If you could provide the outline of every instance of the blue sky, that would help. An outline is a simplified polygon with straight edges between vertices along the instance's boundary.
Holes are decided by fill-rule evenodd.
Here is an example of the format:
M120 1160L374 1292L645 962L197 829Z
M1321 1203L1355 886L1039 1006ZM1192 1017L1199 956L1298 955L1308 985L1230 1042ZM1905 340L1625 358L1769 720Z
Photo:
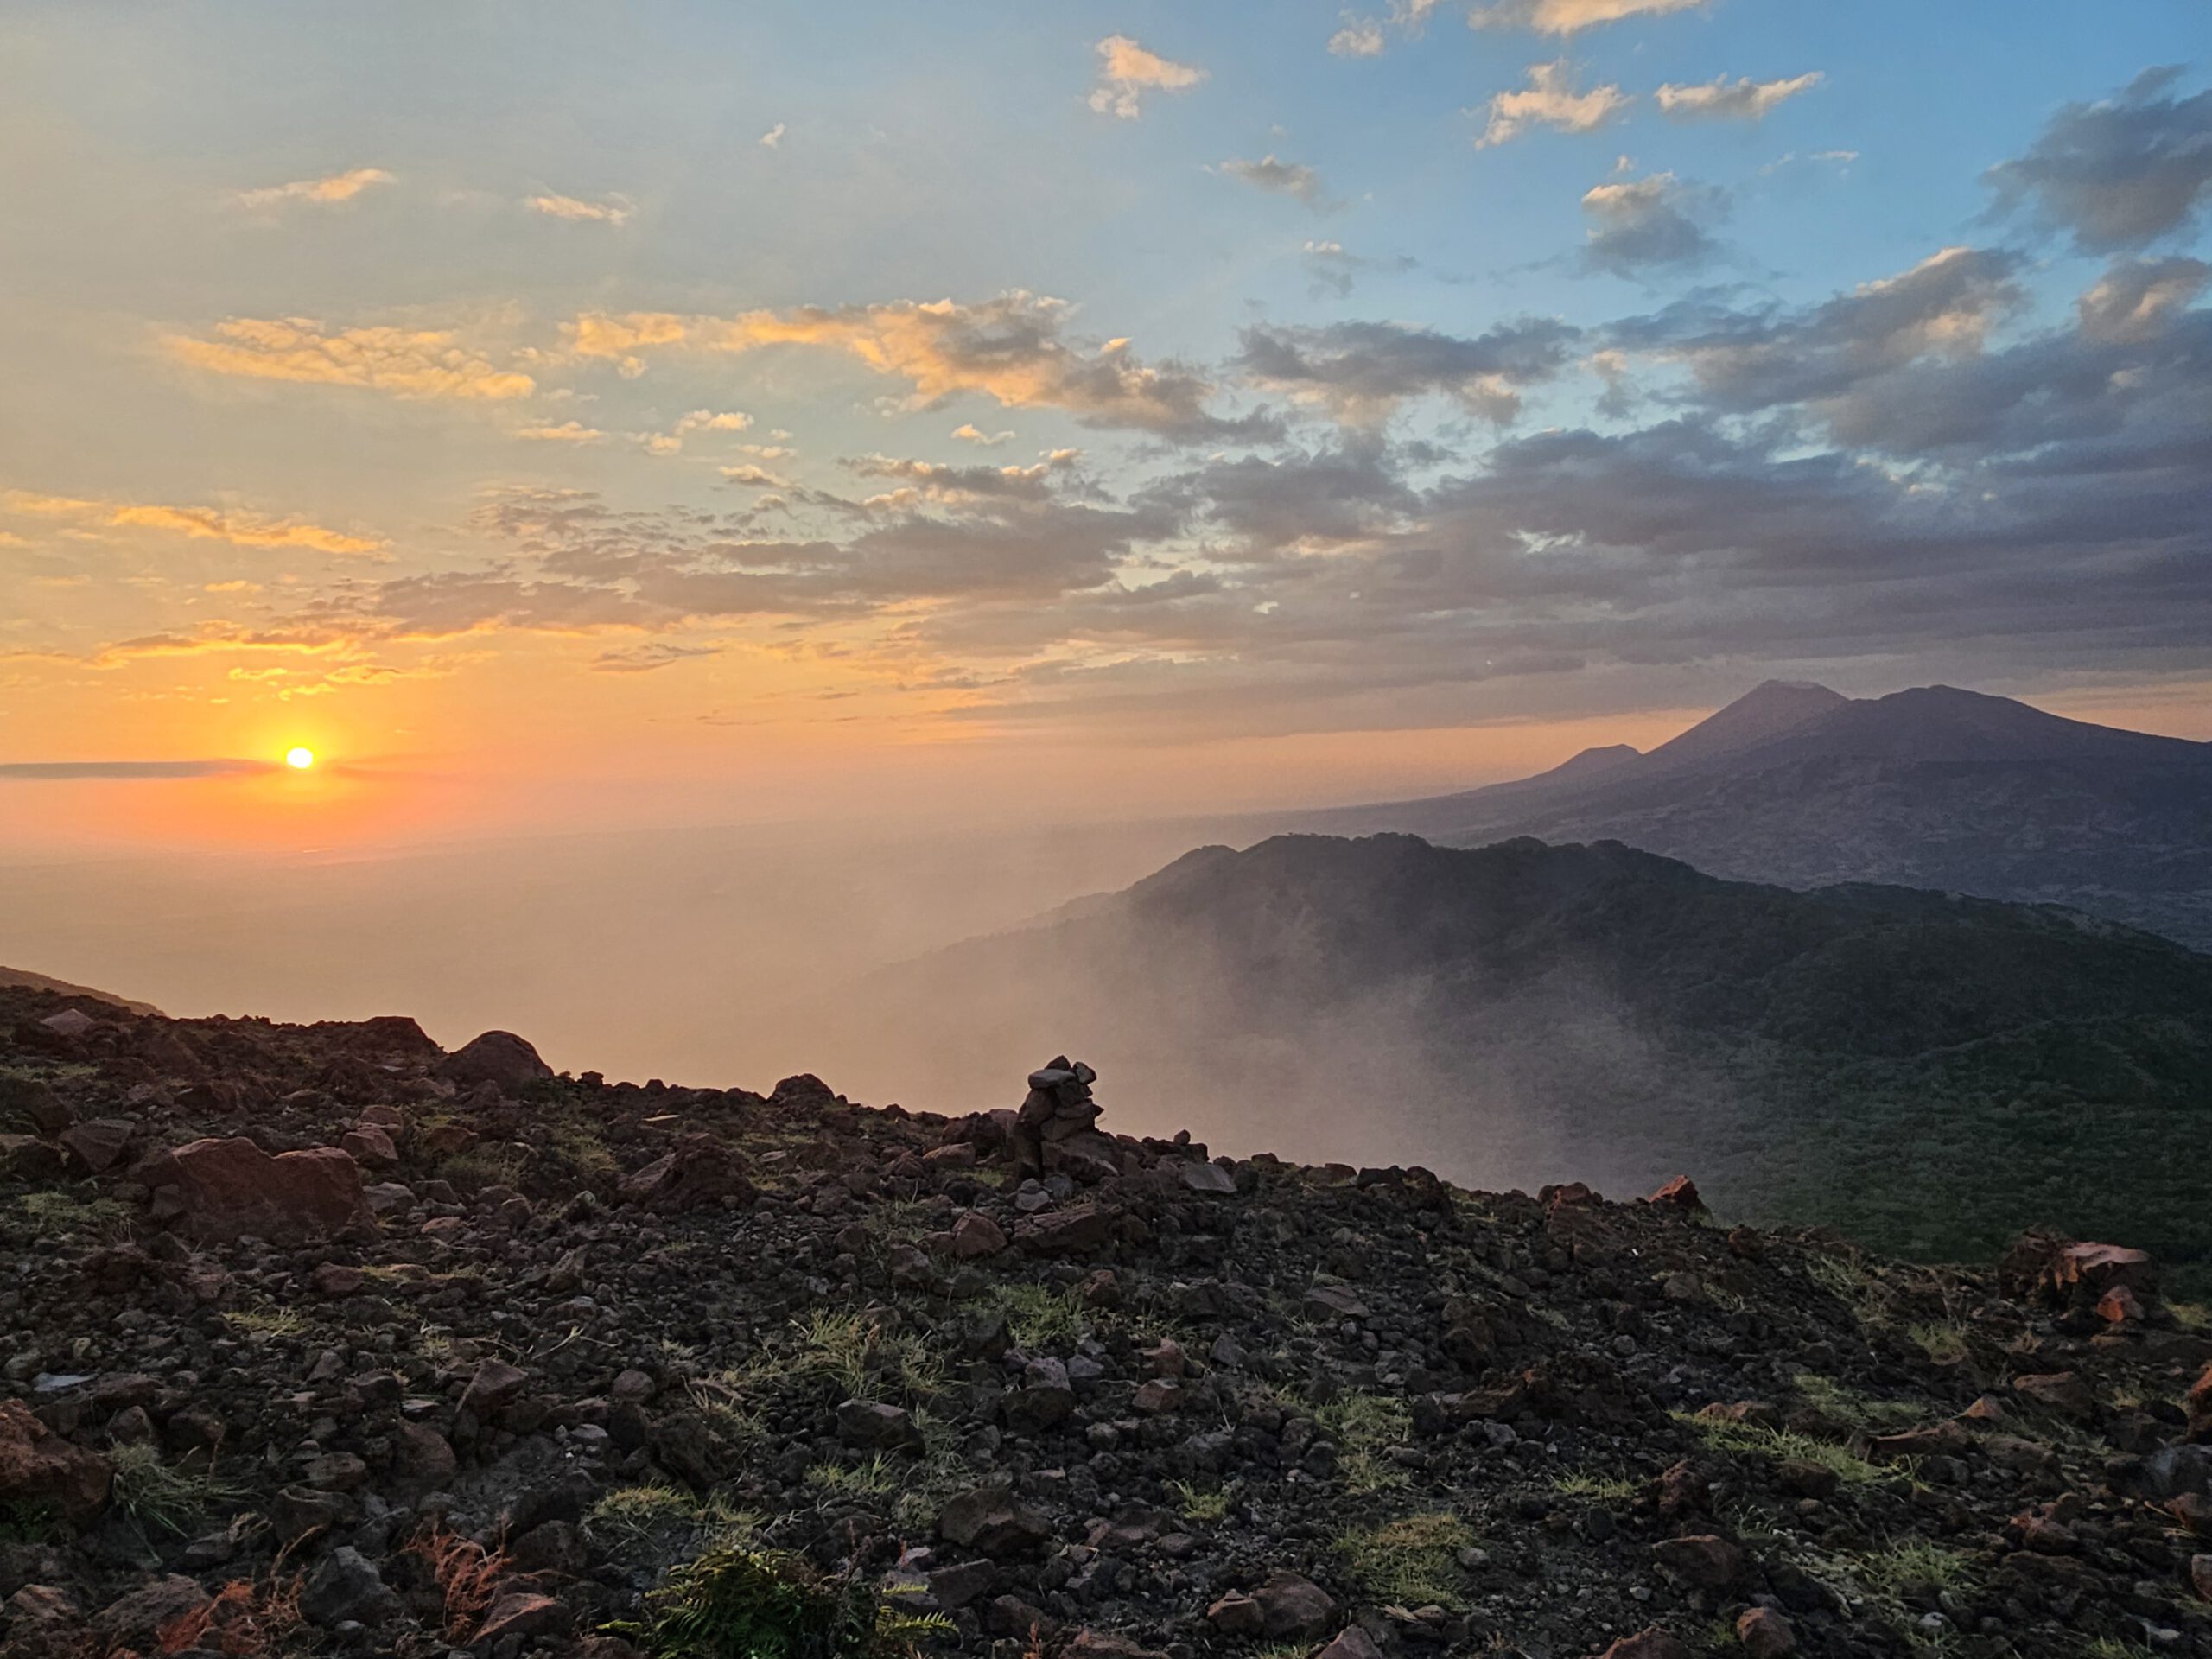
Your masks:
M1296 741L1325 792L1417 786L1538 753L1466 734L1673 716L1776 671L1872 690L1940 677L2186 725L2204 690L2203 460L2185 436L2206 410L2207 19L2201 3L1791 6L1770 0L1509 0L1493 8L1257 4L16 4L0 20L0 746L22 760L217 756L311 728L364 753L453 746L555 709L579 747L558 760L695 779L742 730L751 763L790 778L921 747L1026 765L1039 755L1204 744L1175 799L1194 799L1224 744ZM2139 213L2115 230L2079 191L2083 168Z

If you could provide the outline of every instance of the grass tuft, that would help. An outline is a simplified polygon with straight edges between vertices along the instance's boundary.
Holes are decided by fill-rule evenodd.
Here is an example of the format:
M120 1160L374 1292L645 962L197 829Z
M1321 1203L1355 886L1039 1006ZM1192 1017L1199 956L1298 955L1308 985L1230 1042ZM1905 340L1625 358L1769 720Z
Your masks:
M1337 1548L1364 1590L1378 1600L1414 1609L1433 1604L1454 1611L1465 1610L1459 1552L1475 1544L1474 1534L1459 1517L1444 1511L1410 1516L1372 1528L1347 1530L1337 1539Z

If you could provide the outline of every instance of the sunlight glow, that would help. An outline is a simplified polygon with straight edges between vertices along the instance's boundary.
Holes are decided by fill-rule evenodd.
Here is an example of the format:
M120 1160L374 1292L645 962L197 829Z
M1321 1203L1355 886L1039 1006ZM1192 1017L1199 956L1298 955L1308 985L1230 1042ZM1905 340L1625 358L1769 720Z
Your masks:
M313 749L303 747L296 747L288 750L284 757L286 766L295 770L304 771L312 767L316 760Z

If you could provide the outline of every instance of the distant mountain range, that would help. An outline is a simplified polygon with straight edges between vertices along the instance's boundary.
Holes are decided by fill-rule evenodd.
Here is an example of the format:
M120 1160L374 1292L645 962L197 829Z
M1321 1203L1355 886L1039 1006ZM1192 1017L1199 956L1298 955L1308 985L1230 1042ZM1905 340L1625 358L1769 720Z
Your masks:
M1769 682L1648 754L1624 746L1590 749L1539 777L1439 798L1300 815L1295 827L1344 835L1403 830L1446 845L1474 846L1525 834L1554 842L1617 839L1722 876L1809 888L1844 881L1878 881L2033 903L2063 903L2212 950L2212 745L2069 721L2007 699L1938 685L1854 701L1819 685Z
M117 1006L140 1016L157 1014L160 1011L149 1003L134 1001L112 994L70 982L31 971L0 967L0 988L27 989L87 998Z
M1553 847L1526 839L1464 851L1395 835L1355 840L1293 835L1239 851L1201 848L1129 889L1023 931L965 943L882 979L868 997L870 1043L920 1076L931 1058L1061 1047L1098 1065L1117 1114L1313 1159L1426 1164L1457 1179L1527 1185L1578 1177L1637 1191L1686 1170L1730 1213L1834 1222L1887 1248L1945 1257L1987 1254L2031 1223L2119 1235L2176 1258L2212 1261L2199 1149L2212 1122L2212 957L2081 913L1866 884L1806 892L1726 880L1617 842ZM933 1104L956 1104L972 1080L948 1074Z

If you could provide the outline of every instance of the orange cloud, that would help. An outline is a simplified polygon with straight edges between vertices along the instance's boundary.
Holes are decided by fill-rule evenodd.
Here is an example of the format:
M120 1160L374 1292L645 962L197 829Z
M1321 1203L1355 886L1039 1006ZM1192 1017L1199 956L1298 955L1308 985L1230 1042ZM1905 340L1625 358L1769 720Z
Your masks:
M527 198L527 205L534 211L543 215L575 222L602 222L618 227L627 222L635 209L626 198L614 195L603 201L594 201L549 193Z
M331 175L235 193L232 199L236 205L251 209L271 208L292 203L332 204L349 201L372 187L394 182L394 175L379 168L361 168Z
M585 314L567 327L575 355L613 360L626 376L643 372L643 352L672 348L736 354L774 345L805 345L844 352L880 374L907 379L920 407L962 392L981 392L1006 407L1056 407L1092 424L1130 427L1178 435L1210 435L1227 427L1204 409L1214 389L1201 375L1179 365L1146 366L1130 351L1127 339L1110 340L1094 350L1084 350L1061 336L1070 310L1065 302L1016 290L975 305L947 300L749 312L728 319L663 313Z
M383 539L360 537L296 520L273 520L213 507L105 502L10 491L3 499L9 509L18 512L82 519L112 527L154 530L254 548L305 548L340 555L373 555L383 551Z
M1101 60L1100 84L1089 97L1091 110L1130 120L1141 116L1141 95L1147 90L1185 91L1207 79L1207 70L1165 59L1128 36L1116 35L1098 41L1095 48Z
M482 353L459 345L453 332L371 327L331 330L314 319L238 319L219 323L211 337L170 335L162 343L172 356L193 367L232 377L353 386L382 391L401 397L502 400L527 396L537 388L531 376L499 368Z

